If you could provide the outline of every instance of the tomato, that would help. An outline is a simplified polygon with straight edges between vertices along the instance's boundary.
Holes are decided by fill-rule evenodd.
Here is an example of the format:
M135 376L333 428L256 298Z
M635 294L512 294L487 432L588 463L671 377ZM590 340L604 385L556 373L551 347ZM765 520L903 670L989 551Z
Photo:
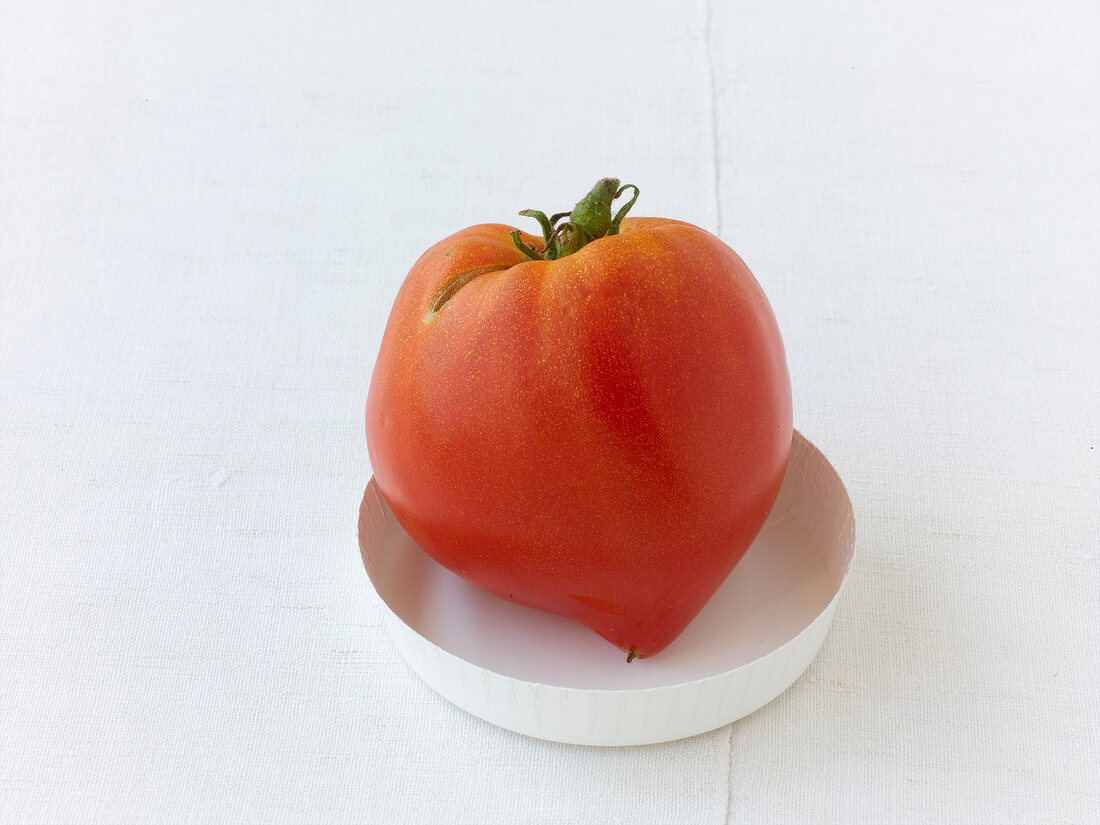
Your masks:
M595 221L584 222L582 200L564 225L535 212L544 228L541 240L499 223L468 227L435 244L416 261L395 298L372 377L366 407L367 448L379 491L411 538L442 565L500 597L578 620L634 658L654 655L675 639L723 582L761 529L783 480L792 436L791 389L780 332L765 294L741 258L714 235L687 223L663 218L610 218L610 202L627 187L605 178Z

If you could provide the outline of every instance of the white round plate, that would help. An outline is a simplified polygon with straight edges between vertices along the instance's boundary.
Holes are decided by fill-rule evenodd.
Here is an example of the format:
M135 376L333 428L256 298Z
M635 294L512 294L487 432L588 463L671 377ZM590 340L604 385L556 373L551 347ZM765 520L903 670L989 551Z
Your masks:
M597 745L636 745L689 737L727 724L756 710L783 692L803 673L821 647L850 565L855 542L852 506L840 478L819 451L795 431L789 465L779 497L761 533L737 567L679 638L656 656L627 663L623 653L578 623L491 596L437 564L407 536L382 498L373 478L366 489L359 514L359 544L369 577L386 607L394 641L412 668L438 693L470 713L509 730L552 741Z

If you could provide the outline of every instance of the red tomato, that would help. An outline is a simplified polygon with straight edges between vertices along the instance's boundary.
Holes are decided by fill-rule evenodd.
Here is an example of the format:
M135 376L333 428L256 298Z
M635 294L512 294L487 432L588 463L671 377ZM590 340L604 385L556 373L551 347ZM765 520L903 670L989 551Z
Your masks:
M434 245L416 262L396 297L373 374L365 413L369 456L379 490L410 537L441 564L497 596L575 619L628 653L628 659L656 654L676 638L722 583L759 532L776 498L786 467L792 434L791 390L780 333L765 294L737 254L709 232L676 220L644 218L623 220L619 233L598 238L555 260L533 260L514 243L512 227L489 224L467 228ZM518 240L537 254L548 242L518 233Z

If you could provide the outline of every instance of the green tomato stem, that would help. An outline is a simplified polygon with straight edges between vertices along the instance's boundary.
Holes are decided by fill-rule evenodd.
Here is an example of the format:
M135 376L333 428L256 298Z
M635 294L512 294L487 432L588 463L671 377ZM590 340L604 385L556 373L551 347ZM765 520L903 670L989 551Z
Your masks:
M623 219L635 203L640 193L638 187L632 184L620 186L619 179L605 178L598 182L586 196L578 202L570 213L557 213L548 218L544 212L529 209L519 212L521 216L534 218L540 223L545 243L545 248L542 254L522 242L518 230L512 233L513 242L527 257L538 260L556 260L578 251L587 244L599 238L618 234ZM612 217L612 203L628 189L633 189L633 197ZM564 218L569 218L564 223L557 223Z

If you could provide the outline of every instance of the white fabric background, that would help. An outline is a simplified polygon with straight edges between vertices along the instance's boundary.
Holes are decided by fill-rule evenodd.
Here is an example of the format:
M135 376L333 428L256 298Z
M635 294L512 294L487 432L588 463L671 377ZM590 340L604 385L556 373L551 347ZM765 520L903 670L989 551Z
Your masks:
M4 0L0 14L0 821L7 823L613 823L1096 822L1100 812L1100 8L1094 3L639 3L57 2ZM466 224L515 220L519 208L565 209L603 174L641 185L638 213L680 217L719 232L749 263L771 298L787 343L799 428L831 459L848 485L857 516L857 561L830 637L810 671L781 698L740 723L683 742L620 750L553 745L501 731L450 706L417 680L392 648L355 546L356 507L370 473L360 413L388 307L408 267L426 246Z

